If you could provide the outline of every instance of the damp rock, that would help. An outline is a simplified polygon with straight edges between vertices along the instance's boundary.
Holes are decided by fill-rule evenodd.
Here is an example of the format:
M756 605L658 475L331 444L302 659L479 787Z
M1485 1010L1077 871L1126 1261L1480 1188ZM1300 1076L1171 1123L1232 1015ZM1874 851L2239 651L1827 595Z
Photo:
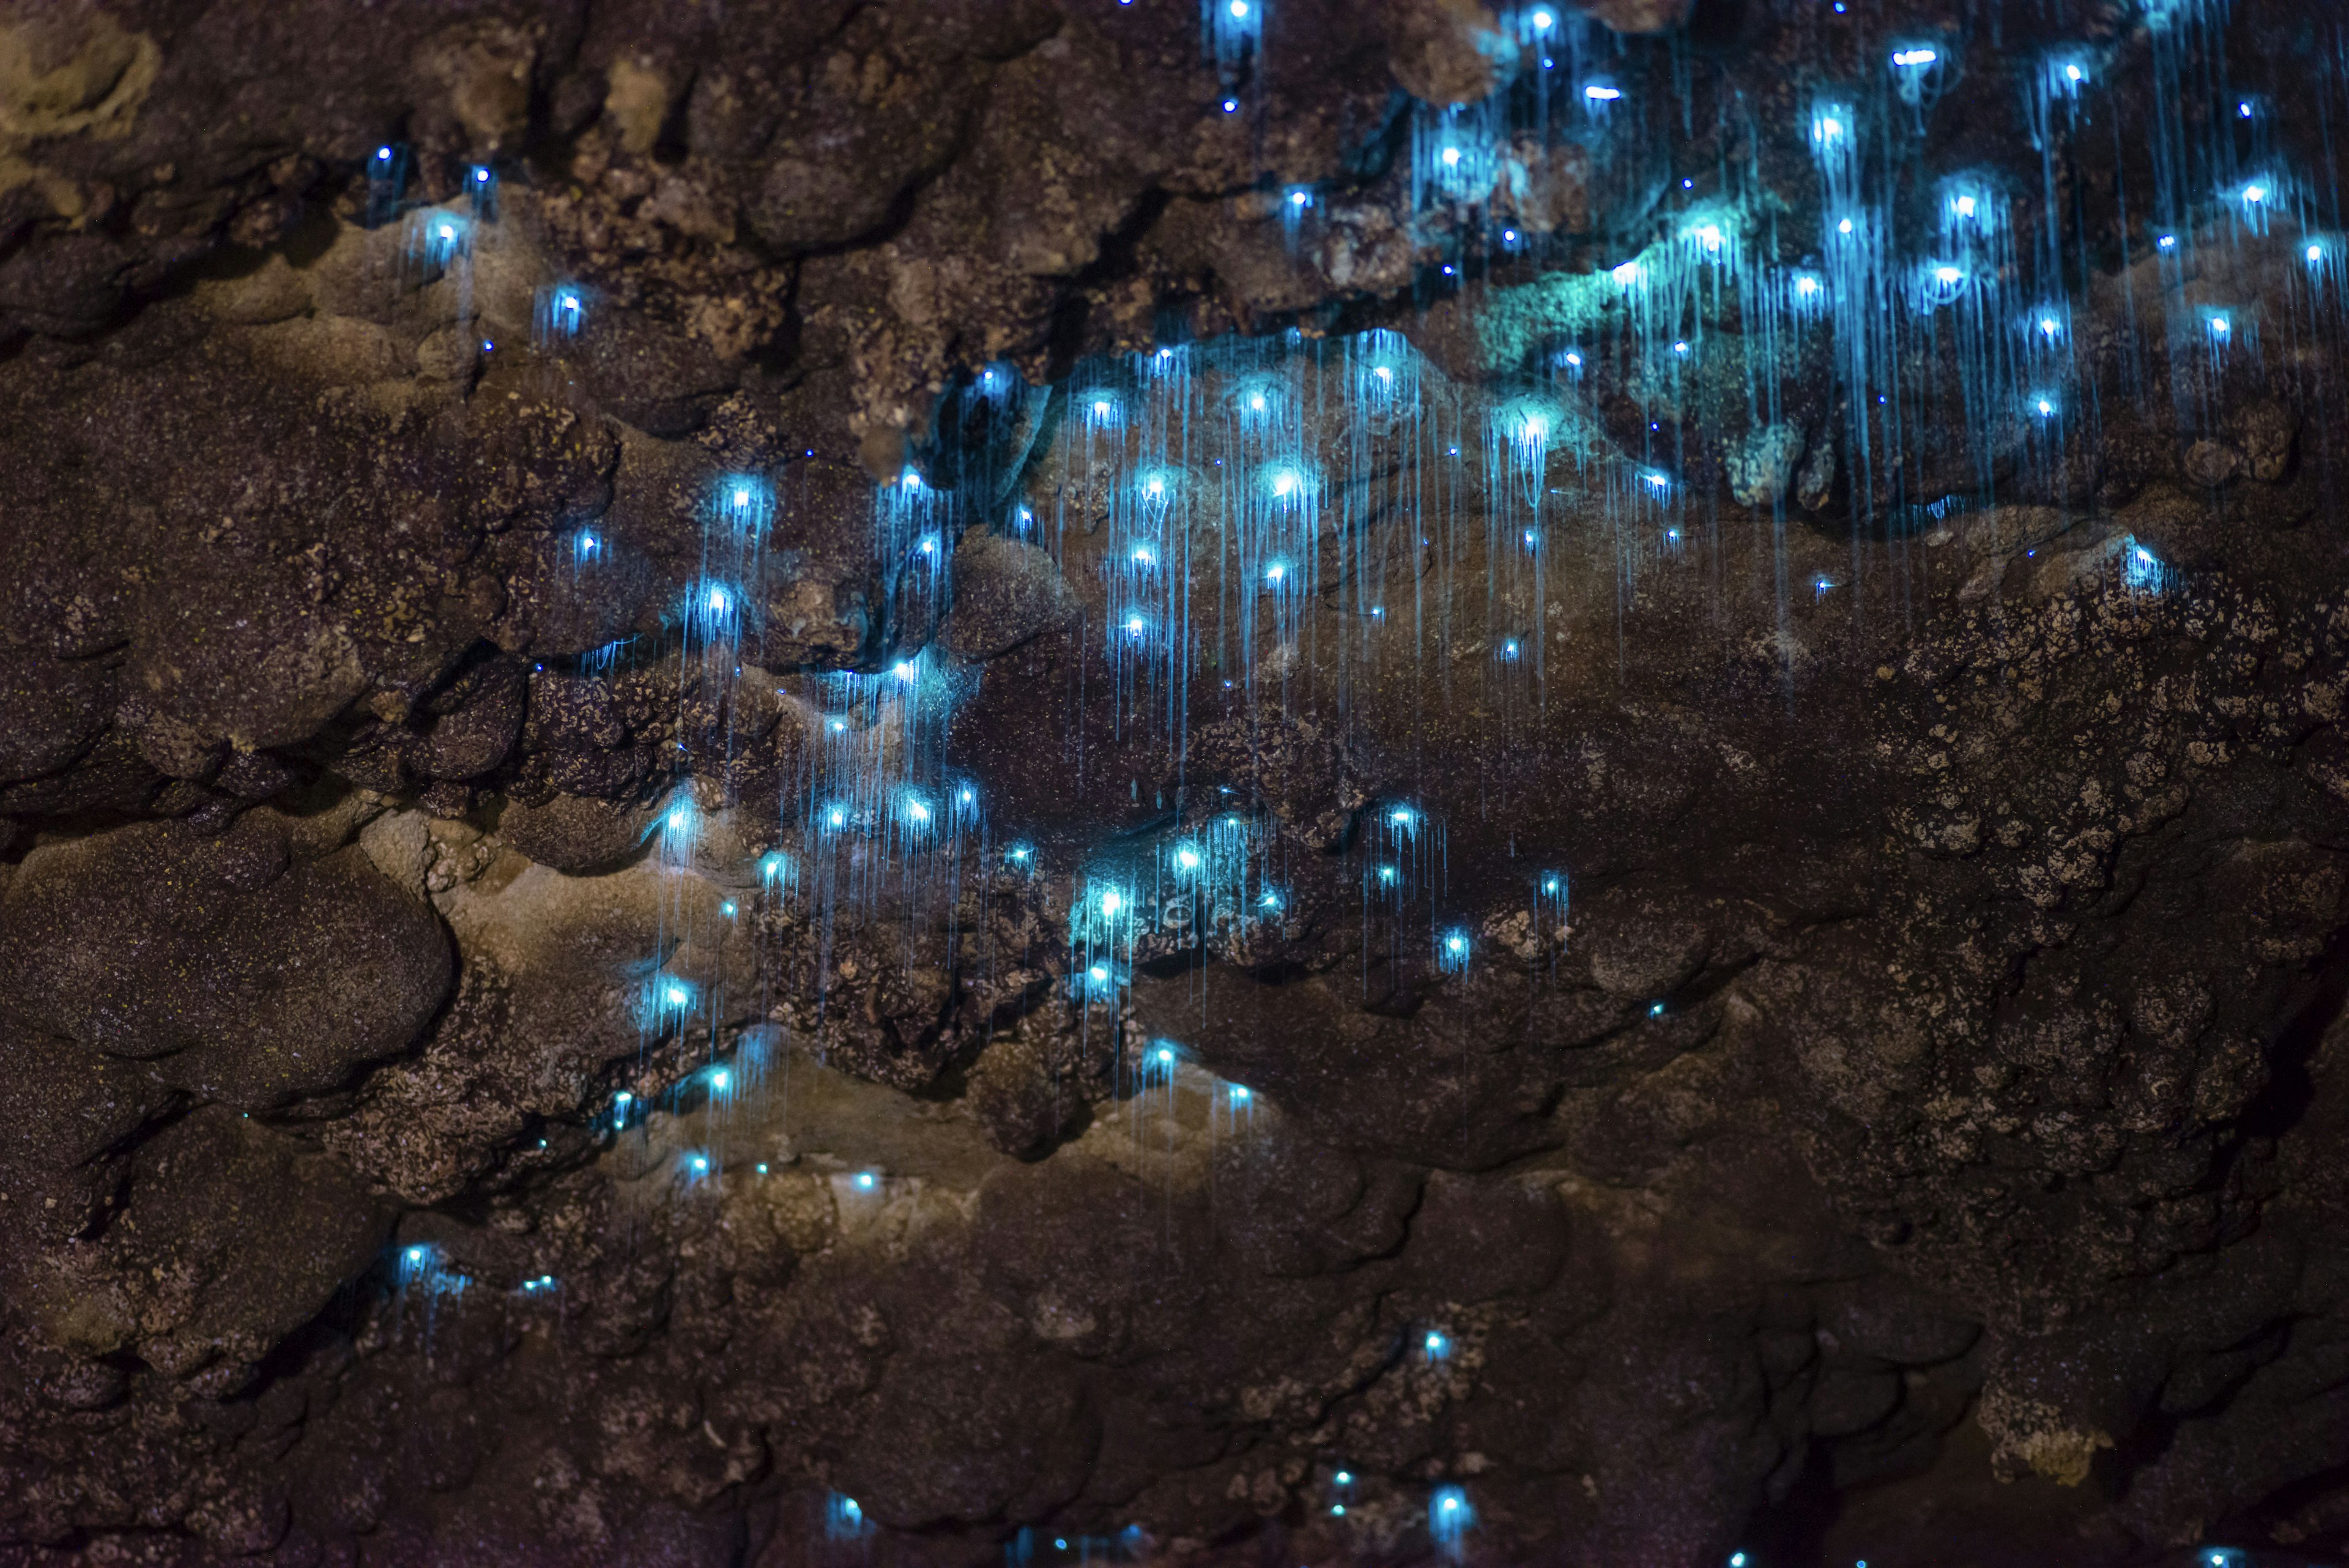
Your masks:
M1804 437L1798 426L1782 423L1749 431L1735 447L1724 465L1732 494L1740 505L1757 508L1775 505L1785 497L1804 453Z
M978 661L997 657L1048 631L1065 628L1075 624L1081 610L1075 594L1048 553L1030 544L989 535L969 536L957 547L953 564L954 607L942 628L941 643L957 657Z
M430 911L401 891L355 848L296 864L274 828L257 823L215 837L173 824L139 825L34 853L0 902L9 984L34 1002L23 1011L30 1020L93 1051L129 1060L153 1060L161 1082L256 1109L341 1084L359 1064L397 1053L411 1042L447 991L450 970L448 940ZM119 933L121 945L88 942L98 929Z

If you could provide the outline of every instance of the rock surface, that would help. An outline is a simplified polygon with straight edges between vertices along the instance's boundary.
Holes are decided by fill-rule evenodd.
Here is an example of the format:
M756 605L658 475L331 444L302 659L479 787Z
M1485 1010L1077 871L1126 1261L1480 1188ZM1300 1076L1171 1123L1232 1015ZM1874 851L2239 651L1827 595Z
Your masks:
M1149 1563L2158 1563L2240 1544L2312 1563L2349 1554L2349 575L2335 484L2343 315L2321 31L2298 6L2006 8L1278 1L1262 13L1030 0L739 6L103 1L0 9L0 1563L686 1564ZM1845 310L1829 134L1842 93L1899 188L1860 206L1878 290L1936 288L1966 199L2003 202L1981 278L2064 277L2065 299ZM2220 183L2182 234L2147 229L2147 193Z

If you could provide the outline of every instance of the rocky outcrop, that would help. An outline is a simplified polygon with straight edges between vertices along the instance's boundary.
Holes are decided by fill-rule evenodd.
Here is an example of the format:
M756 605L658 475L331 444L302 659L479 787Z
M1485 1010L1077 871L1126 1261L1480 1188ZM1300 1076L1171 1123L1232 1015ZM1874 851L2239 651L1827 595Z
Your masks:
M0 1553L12 1563L1423 1562L2137 1562L2241 1543L2318 1560L2349 1542L2343 1395L2349 604L2333 487L2340 274L2306 16L2264 1L2078 21L1947 7L1847 18L1722 5L1129 5L138 6L0 15Z

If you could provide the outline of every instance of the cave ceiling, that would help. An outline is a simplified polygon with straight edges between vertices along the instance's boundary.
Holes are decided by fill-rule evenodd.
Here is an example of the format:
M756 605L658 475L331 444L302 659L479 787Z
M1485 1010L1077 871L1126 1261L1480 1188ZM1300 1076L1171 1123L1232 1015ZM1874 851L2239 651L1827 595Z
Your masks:
M9 0L0 28L0 1563L979 1568L982 1564L2316 1564L2349 1554L2349 584L2337 457L2349 452L2348 11L2290 0Z

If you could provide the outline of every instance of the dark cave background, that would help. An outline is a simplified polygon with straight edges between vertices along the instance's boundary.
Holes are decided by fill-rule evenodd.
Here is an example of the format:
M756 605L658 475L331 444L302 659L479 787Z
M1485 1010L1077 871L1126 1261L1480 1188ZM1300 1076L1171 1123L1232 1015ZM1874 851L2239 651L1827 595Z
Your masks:
M1605 0L1545 27L1476 0L1275 0L1221 60L1189 0L14 1L0 11L0 1561L9 1563L2319 1563L2349 1554L2348 594L2333 460L2344 448L2334 130L2349 108L2349 17L2307 5ZM1540 702L1489 701L1497 598L1407 659L1355 666L1311 638L1257 649L1293 696L1240 704L1204 678L1176 700L1182 744L1103 698L1115 466L1070 400L1163 347L1309 383L1379 331L1470 429L1536 389L1630 460L1670 462L1688 556L1628 576L1588 500L1559 503ZM1559 346L1625 329L1592 290L1703 202L1735 206L1773 264L1813 265L1826 210L1806 129L1834 90L1870 119L1865 170L1905 248L1930 236L1939 180L1988 171L2024 234L2059 234L2078 417L2053 441L2016 416L1970 448L1953 392L1867 462L1839 363L1714 314L1717 365L1672 386L1557 379ZM952 698L925 753L986 790L989 836L953 882L909 877L819 913L771 870L821 855L806 809L828 728L874 722L841 683L914 661ZM1282 918L1140 942L1103 1007L1081 979L1088 874L1244 808L1281 857ZM1398 800L1444 824L1446 888L1479 957L1459 969L1357 911L1381 815ZM695 648L714 483L740 473L771 499L739 645ZM874 493L911 471L951 519L953 566L926 589L876 545ZM1425 195L1425 130L1449 104L1500 106L1496 182ZM2060 48L2090 51L2095 94L2057 158L2031 121L2029 84ZM1602 124L1532 88L1548 38L1624 93ZM2201 183L2231 169L2291 171L2293 221L2251 223ZM2161 316L2228 299L2257 342L2223 358ZM1902 106L1880 62L1923 38L1946 54L1932 102ZM2159 246L2157 192L2180 178L2202 239L2187 276ZM1956 385L1963 343L1903 339L1909 386ZM1332 472L1360 431L1333 406L1301 438ZM1503 501L1473 474L1442 503L1478 537ZM1526 879L1554 865L1575 884L1552 920ZM1012 524L1023 506L1072 521L1044 548Z

